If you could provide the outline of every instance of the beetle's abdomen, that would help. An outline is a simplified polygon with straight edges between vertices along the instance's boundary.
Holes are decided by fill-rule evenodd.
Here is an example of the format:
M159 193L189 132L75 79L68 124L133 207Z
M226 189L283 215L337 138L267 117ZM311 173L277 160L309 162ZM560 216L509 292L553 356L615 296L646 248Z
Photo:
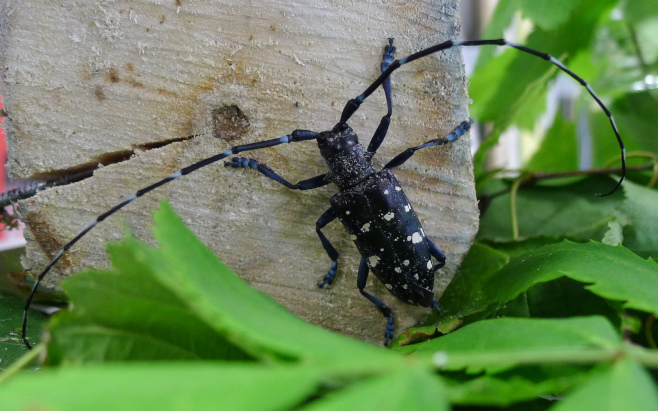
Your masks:
M432 303L433 295L434 274L429 247L420 223L404 192L390 170L383 170L371 175L358 184L334 195L331 199L332 207L347 230L363 258L365 258L371 270L391 293L403 301L427 307Z

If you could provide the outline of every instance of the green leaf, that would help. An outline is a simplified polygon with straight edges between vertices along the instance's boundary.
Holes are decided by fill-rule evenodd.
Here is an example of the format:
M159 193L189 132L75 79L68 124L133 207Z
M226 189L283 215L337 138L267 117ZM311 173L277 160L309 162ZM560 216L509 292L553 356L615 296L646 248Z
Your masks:
M86 361L208 358L237 359L245 358L310 361L316 363L363 365L382 364L397 358L392 352L335 334L309 324L295 316L266 295L248 286L246 282L233 273L184 226L165 202L155 216L154 234L161 247L156 249L132 240L111 248L110 252L115 268L113 272L91 272L73 277L64 284L76 310L71 314L63 316L52 326L52 344L49 349L51 361L81 362Z
M623 243L624 238L623 233L623 227L619 221L615 220L608 223L609 230L605 234L602 240L602 243L613 246L615 246Z
M626 195L626 198L622 204L618 206L619 212L625 216L628 220L628 224L624 227L624 246L630 249L639 255L646 258L651 257L658 257L658 206L658 191L645 187L639 185L627 180L623 184L623 188Z
M590 284L587 288L592 292L605 298L624 302L624 307L658 314L658 265L650 260L644 260L621 246L614 247L594 242L578 244L565 241L561 243L547 246L527 254L521 259L511 263L489 278L483 287L483 299L491 302L502 303L510 300L536 283L550 281L563 276L567 276L578 281Z
M588 410L603 411L608 410L612 411L623 410L658 410L658 391L652 378L646 370L641 366L631 359L622 359L592 378L558 403L551 409L557 411L583 411Z
M304 408L304 410L321 411L335 410L339 411L352 409L365 411L370 410L374 411L399 410L450 410L443 385L435 374L424 368L413 367L396 371L384 376L372 378L360 383L355 384L345 389L332 393Z
M487 405L506 406L523 401L533 400L540 396L552 395L566 391L579 383L586 378L587 370L581 367L558 365L539 366L518 368L506 372L495 374L486 374L471 378L463 377L459 372L460 379L444 378L444 382L451 402L457 404L482 406ZM521 409L526 410L524 405Z
M594 358L602 360L613 355L623 346L620 338L607 320L598 316L561 319L502 318L480 321L466 326L450 334L423 343L397 348L400 352L434 356L433 360L439 368L447 370L458 370L466 368L471 374L485 370L489 372L499 372L519 365L538 364L555 361L565 363L578 361L584 357Z
M21 329L25 300L17 295L21 292L11 280L11 274L22 271L20 257L24 252L24 248L0 251L0 342L2 346L0 350L0 371L3 371L28 351L21 338ZM40 341L45 322L45 315L33 309L29 309L29 319L27 330L27 338L34 344Z
M0 341L2 345L0 352L0 371L4 370L19 358L29 351L21 339L21 329L23 313L25 302L22 298L4 293L0 293ZM44 315L35 310L31 309L29 313L31 319L28 323L27 334L29 340L34 344L35 341L40 341L43 328L46 320Z
M555 117L553 124L543 139L539 148L526 165L525 168L531 171L554 172L578 170L578 142L576 136L576 127L574 121L566 121L559 112Z
M567 238L577 241L586 241L592 239L601 239L607 230L607 223L613 220L618 212L618 207L624 199L620 194L603 198L593 195L609 191L614 185L614 179L607 178L588 178L574 183L570 181L565 185L553 186L540 186L522 187L517 191L516 206L520 239L543 237ZM493 199L481 217L478 239L484 240L509 242L513 240L513 236L509 192ZM553 180L552 185L559 183Z
M498 308L511 301L537 284L552 281L565 276L582 283L590 284L586 288L593 293L607 299L623 302L623 307L654 313L658 313L658 266L653 260L644 260L621 246L614 247L594 242L578 244L565 241L558 244L547 245L522 256L500 269L487 274L469 276L463 280L458 276L455 281L461 280L452 290L450 285L438 303L446 308L442 318L451 318Z
M0 391L0 402L5 410L31 409L76 410L114 410L123 409L162 410L220 409L231 410L274 410L291 409L316 391L322 379L322 371L311 368L212 364L208 363L161 363L157 364L129 364L63 368L56 371L43 371L37 374L18 376L4 385Z
M505 265L510 261L508 255L500 252L486 245L475 242L463 262L458 273L449 284L439 301L442 311L439 324L450 321L454 318L460 317L480 311L486 307L481 304L479 297L486 293L485 287L489 278L493 276Z
M578 8L581 4L582 0L578 1L570 0L517 0L517 4L524 17L531 19L535 25L545 30L553 29L566 22L570 17L572 12Z

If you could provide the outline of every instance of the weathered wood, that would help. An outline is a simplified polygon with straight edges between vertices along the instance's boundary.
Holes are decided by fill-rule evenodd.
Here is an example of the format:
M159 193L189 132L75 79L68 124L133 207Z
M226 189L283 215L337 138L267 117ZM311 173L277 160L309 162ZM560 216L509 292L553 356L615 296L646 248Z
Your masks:
M138 148L130 159L99 168L90 179L45 191L19 205L29 228L25 269L37 274L60 248L97 216L138 189L232 145L278 137L298 128L320 131L333 127L345 102L362 92L378 75L382 51L388 37L394 37L399 57L459 35L457 0L393 3L303 0L295 2L191 1L73 1L13 0L0 5L0 55L3 98L8 111L9 153L8 169L14 179L62 174L94 163L107 164ZM333 186L307 192L293 192L249 170L227 169L222 164L208 167L165 186L100 225L66 255L45 283L52 285L85 267L107 267L103 243L121 238L126 225L139 237L149 240L150 215L160 199L167 199L193 231L241 276L310 322L381 345L385 322L380 313L356 291L356 278L359 256L339 223L332 223L325 231L340 253L338 278L331 289L319 290L315 284L326 272L330 263L316 235L314 222L328 206ZM436 282L440 291L450 279L473 241L478 221L468 137L453 145L421 151L395 173L412 201L428 235L445 251L449 261ZM466 83L460 51L455 49L403 66L393 77L394 116L389 134L378 154L380 166L405 148L445 134L468 117ZM252 155L293 182L322 173L324 165L313 141L258 151ZM349 122L366 144L386 109L382 91L376 92ZM393 307L399 332L423 318L428 311L397 302L372 276L367 288ZM227 122L222 110L237 105L248 121ZM141 151L155 143L168 143L164 147Z

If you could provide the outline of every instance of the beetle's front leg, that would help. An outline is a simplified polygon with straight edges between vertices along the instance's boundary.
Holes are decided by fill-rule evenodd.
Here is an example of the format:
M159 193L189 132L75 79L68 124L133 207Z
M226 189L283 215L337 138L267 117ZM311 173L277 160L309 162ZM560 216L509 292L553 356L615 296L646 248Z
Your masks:
M258 170L262 174L271 179L291 189L304 190L308 190L318 188L326 185L330 182L326 178L326 173L309 179L300 181L294 185L279 175L266 165L260 163L256 160L252 158L238 157L234 157L229 161L224 162L225 167L242 168L250 168Z

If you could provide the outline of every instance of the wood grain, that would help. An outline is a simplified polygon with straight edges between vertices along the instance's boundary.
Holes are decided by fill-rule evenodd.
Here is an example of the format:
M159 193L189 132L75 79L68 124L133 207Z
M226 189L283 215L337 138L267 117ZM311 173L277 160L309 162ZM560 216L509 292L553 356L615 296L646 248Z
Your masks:
M235 145L278 137L299 128L320 131L333 127L346 101L357 96L377 77L384 44L393 36L399 57L460 35L456 0L405 2L297 1L293 2L157 0L76 1L12 0L0 6L0 55L3 99L8 113L9 172L13 178L58 176L86 166L100 164L91 179L44 191L20 204L21 215L30 227L24 267L36 275L57 251L93 219L140 188L165 177L183 167ZM104 244L121 238L126 226L142 239L153 242L147 229L160 199L166 199L204 243L253 286L264 291L309 322L381 345L386 320L355 288L359 255L338 222L324 230L340 253L338 277L332 289L318 290L315 283L327 272L330 262L317 238L314 222L328 206L334 186L306 192L294 192L249 170L233 170L218 163L163 187L98 226L66 255L45 283L56 287L62 278L88 267L107 267ZM449 261L437 280L438 293L448 283L472 243L479 224L468 136L451 145L421 151L396 172L429 235L445 252ZM393 76L394 115L388 137L379 151L376 164L381 165L406 148L443 135L468 118L466 83L460 50L454 49L401 67ZM286 145L254 152L253 156L293 182L323 173L323 162L313 142ZM386 109L383 92L377 91L349 122L366 144ZM367 288L393 307L398 332L422 319L428 311L397 302L373 276ZM222 120L223 109L238 106L245 118L235 125Z

